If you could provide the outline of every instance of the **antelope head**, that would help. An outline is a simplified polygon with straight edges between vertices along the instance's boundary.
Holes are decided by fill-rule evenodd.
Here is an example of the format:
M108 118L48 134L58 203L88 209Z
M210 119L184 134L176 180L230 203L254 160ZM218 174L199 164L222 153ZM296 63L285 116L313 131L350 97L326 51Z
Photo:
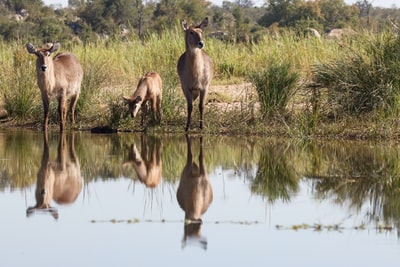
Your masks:
M49 65L49 61L51 54L58 50L60 47L60 42L56 42L52 44L48 44L49 47L45 48L36 48L30 43L29 42L26 46L28 52L37 56L37 68L43 72L44 72L48 69Z
M132 98L123 96L123 100L124 99L127 104L128 102L129 109L131 116L131 117L135 118L138 112L139 111L142 104L143 100L141 96L137 96L136 98Z
M199 25L195 26L188 26L187 22L183 19L182 24L183 29L185 32L185 37L186 49L189 50L194 48L198 48L200 49L204 48L205 44L202 37L202 29L208 26L208 17L206 17Z

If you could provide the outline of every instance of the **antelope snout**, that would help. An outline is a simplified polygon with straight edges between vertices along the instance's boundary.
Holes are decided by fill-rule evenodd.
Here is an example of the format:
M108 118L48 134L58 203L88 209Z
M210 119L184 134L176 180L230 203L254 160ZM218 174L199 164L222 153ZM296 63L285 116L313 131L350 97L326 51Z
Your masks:
M44 73L47 69L47 66L46 65L42 65L41 68L41 69Z
M198 46L201 50L205 45L203 41L199 41L198 44Z
M139 105L141 104L136 104L133 109L131 113L131 115L134 119L135 118L141 106Z

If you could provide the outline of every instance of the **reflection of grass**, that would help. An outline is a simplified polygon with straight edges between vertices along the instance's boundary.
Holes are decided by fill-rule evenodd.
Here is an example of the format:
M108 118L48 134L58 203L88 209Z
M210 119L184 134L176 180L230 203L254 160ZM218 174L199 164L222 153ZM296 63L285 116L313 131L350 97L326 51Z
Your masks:
M127 174L121 166L128 157L130 144L135 143L140 146L140 133L134 133L103 135L96 135L84 132L75 132L75 147L81 168L81 173L86 183L95 180L103 180L121 178L134 178ZM24 188L35 183L43 151L43 138L41 132L21 131L11 131L0 134L0 159L5 159L0 161L0 189L5 187L16 188ZM209 171L218 166L229 169L245 170L254 165L259 153L259 149L252 138L241 138L207 137L204 141L204 148L205 160ZM179 179L186 162L186 143L184 135L160 135L156 137L162 144L163 181L174 183ZM49 132L51 159L56 157L59 132ZM195 145L192 152L197 156L199 152L199 146Z
M294 169L289 163L290 162L285 153L284 149L282 149L282 144L275 144L273 145L269 144L263 148L263 152L260 157L258 169L254 180L251 187L252 192L267 197L270 202L273 202L278 199L285 201L289 201L292 194L296 193L298 190L298 178Z
M364 215L370 221L382 220L381 227L384 231L388 225L394 225L397 229L400 216L400 153L399 145L387 144L322 141L314 140L298 144L284 140L266 139L243 137L211 136L205 135L203 144L204 158L209 173L217 168L235 170L234 179L241 179L244 175L246 182L250 180L252 193L265 197L271 202L278 200L287 201L299 190L299 178L312 176L313 196L318 199L332 199L340 205L349 204L349 210L364 211L364 207L368 208ZM96 135L84 132L75 132L75 146L81 167L81 173L86 183L96 180L117 179L123 178L134 179L131 174L127 175L121 166L128 156L130 145L134 142L140 145L140 134L133 133L104 135ZM16 130L0 133L0 191L8 187L12 190L25 188L31 186L35 183L43 151L43 138L41 132ZM159 135L162 146L163 181L174 185L179 179L186 161L186 143L184 135ZM56 158L59 132L49 131L50 158ZM192 147L196 162L199 152L199 144L196 140ZM258 162L258 168L255 174L247 170L253 170Z
M398 200L400 197L399 188L400 176L395 177L385 176L380 177L344 178L321 178L315 181L316 194L321 200L329 197L333 197L336 203L342 204L349 203L350 208L360 211L365 204L369 202L371 206L368 210L365 215L369 221L374 221L378 218L384 220L384 225L392 224L397 222L400 214L400 204Z
M40 165L40 161L42 150L42 139L40 134L16 131L12 131L8 136L7 134L1 142L1 147L0 153L3 160L0 161L1 176L2 182L1 182L4 186L8 186L12 189L19 188L23 188L31 185L36 182L36 176ZM33 157L31 155L39 155Z
M362 144L355 146L351 143L342 142L335 145L326 143L316 144L308 147L312 150L319 153L310 153L312 159L308 161L313 163L305 173L307 177L313 177L315 193L316 197L320 199L333 198L335 202L341 205L348 203L350 208L360 212L365 203L370 203L370 207L365 215L370 222L380 218L384 221L383 225L389 225L397 222L400 217L400 204L398 200L400 197L400 154L397 148L390 145L376 145L372 146L368 143Z

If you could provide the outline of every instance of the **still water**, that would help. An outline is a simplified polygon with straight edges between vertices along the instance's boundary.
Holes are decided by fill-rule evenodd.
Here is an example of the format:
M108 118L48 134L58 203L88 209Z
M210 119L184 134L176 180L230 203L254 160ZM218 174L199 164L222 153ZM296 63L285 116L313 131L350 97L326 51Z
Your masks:
M398 266L400 262L400 146L396 143L383 143L316 140L283 140L268 138L185 135L165 135L155 136L133 133L98 135L82 132L67 132L64 136L54 130L45 138L41 132L20 130L4 131L0 133L0 266L254 266Z

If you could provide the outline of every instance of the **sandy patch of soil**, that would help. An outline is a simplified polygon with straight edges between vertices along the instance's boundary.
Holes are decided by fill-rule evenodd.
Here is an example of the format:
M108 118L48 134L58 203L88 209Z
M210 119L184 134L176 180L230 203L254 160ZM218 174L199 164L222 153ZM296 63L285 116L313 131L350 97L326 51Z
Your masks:
M241 83L243 84L220 85L211 86L207 98L207 105L213 106L222 111L231 111L243 109L244 107L249 108L258 108L259 106L257 93L254 87L251 83Z

